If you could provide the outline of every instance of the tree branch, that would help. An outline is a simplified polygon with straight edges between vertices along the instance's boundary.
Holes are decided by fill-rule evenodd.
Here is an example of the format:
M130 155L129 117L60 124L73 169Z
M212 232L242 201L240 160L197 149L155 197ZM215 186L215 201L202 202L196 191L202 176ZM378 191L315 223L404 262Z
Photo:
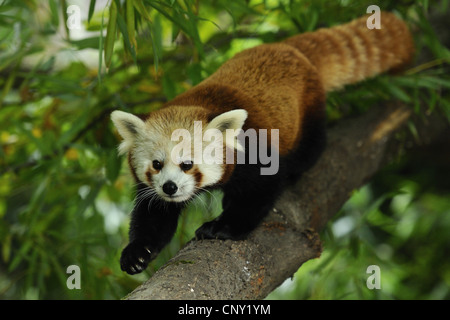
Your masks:
M411 109L397 105L383 107L376 107L358 118L343 121L328 131L328 144L324 153L314 167L304 175L298 183L285 191L263 223L244 241L192 240L148 280L128 295L125 299L257 299L264 298L287 278L293 275L304 262L321 256L321 244L318 233L347 200L354 189L361 186L391 158L398 153L394 133L410 119L412 113ZM436 136L449 126L443 121L438 125L420 121L425 125L424 134Z

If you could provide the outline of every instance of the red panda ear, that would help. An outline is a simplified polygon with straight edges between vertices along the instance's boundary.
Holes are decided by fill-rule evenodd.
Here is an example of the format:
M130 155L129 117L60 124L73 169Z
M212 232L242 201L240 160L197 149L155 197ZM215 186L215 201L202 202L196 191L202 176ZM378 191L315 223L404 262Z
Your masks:
M211 120L206 129L217 129L225 133L227 129L237 130L242 128L247 117L247 111L243 109L238 109L230 111L218 115Z
M237 136L241 130L248 115L246 110L242 109L238 109L226 112L225 112L213 118L205 130L212 129L216 129L220 131L224 134L225 138L225 144L232 148L243 151L243 147L235 140Z
M119 153L122 154L128 152L133 145L137 136L144 130L145 126L144 122L139 118L133 114L121 111L113 111L111 114L111 119L113 122L119 133L122 137L124 139L119 147Z

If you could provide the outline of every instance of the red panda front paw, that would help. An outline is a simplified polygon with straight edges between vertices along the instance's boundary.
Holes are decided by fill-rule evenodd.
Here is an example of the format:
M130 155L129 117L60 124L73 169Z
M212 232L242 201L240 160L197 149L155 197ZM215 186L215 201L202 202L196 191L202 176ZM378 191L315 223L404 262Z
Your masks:
M149 262L157 256L157 252L152 252L149 246L147 246L137 241L132 241L134 242L129 243L122 253L120 260L121 269L131 275L139 273L143 271L147 267Z

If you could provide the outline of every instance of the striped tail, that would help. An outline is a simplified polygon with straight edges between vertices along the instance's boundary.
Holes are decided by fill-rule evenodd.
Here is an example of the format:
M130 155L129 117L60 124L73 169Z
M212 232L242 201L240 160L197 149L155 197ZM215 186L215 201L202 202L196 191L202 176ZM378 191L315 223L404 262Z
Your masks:
M351 84L387 71L399 70L411 61L414 51L414 46L410 31L404 22L391 13L381 12L380 17L381 29L368 29L367 24L368 16L359 18L346 24L297 35L287 39L283 42L295 47L303 53L318 70L326 91L331 91L339 89L347 84Z

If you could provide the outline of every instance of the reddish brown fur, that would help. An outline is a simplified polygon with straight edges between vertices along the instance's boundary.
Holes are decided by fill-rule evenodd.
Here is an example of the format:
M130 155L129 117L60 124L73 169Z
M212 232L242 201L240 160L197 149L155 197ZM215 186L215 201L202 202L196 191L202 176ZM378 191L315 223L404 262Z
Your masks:
M280 129L280 154L285 154L294 148L301 134L301 121L305 111L315 107L321 108L325 99L325 94L315 68L296 49L281 43L258 46L241 52L227 62L212 75L197 86L169 102L166 106L196 106L201 105L213 114L217 114L234 109L245 109L249 113L243 129L251 128L256 129Z
M279 152L283 156L296 147L302 136L302 122L306 114L311 117L323 117L326 92L402 66L410 61L413 53L413 45L410 33L404 22L390 13L382 12L381 17L381 29L367 29L366 22L368 16L357 19L347 24L298 35L279 43L260 45L237 54L201 83L167 103L164 108L152 114L148 120L154 119L156 123L162 120L178 124L183 121L202 120L205 124L215 115L234 109L245 109L249 113L243 129L279 129ZM233 170L232 166L227 166L225 175L229 176ZM174 106L184 106L179 109Z
M194 176L196 183L196 187L200 187L202 184L203 175L202 174L198 169L198 168L194 166L191 170L189 170L193 177Z
M306 33L289 38L283 42L299 49L318 70L326 91L338 89L347 84L354 83L383 72L394 69L398 69L410 63L414 50L414 46L410 32L404 22L391 13L381 11L380 20L382 29L368 29L366 24L368 16L362 17L346 24L327 29L320 29L314 32Z
M390 69L399 67L410 61L413 51L411 36L405 23L390 13L382 12L381 17L382 28L369 30L366 25L367 16L343 25L294 36L281 43L260 45L237 54L202 83L176 98L166 105L203 106L213 113L219 113L233 109L242 108L246 109L249 115L244 128L280 129L280 153L284 154L293 148L301 135L301 122L304 114L310 108L321 107L325 97L324 89L328 91L359 81Z

